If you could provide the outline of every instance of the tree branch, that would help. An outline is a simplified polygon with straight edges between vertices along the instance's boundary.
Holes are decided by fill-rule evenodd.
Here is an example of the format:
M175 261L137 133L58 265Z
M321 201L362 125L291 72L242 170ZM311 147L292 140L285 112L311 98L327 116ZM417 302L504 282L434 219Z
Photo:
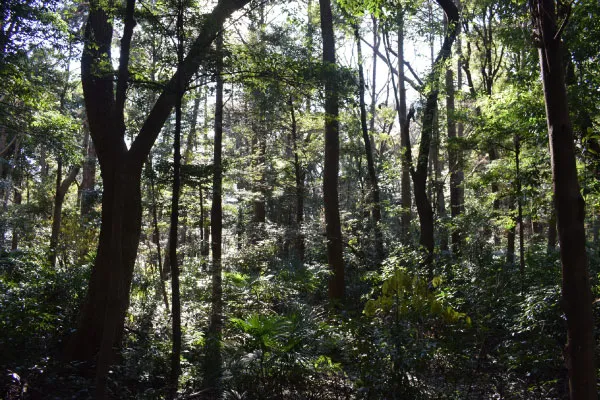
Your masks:
M220 0L211 13L206 15L197 37L184 60L166 86L150 112L129 151L133 163L141 167L169 115L174 107L178 93L182 93L194 74L205 60L207 54L206 50L211 44L221 30L224 22L231 14L246 5L251 0ZM180 81L182 87L177 86Z
M127 0L125 17L124 22L124 30L121 42L120 57L116 90L115 111L116 122L122 132L120 133L124 136L125 132L124 109L126 97L126 91L128 86L129 72L128 65L129 67L130 51L133 32L136 22L134 18L135 0Z

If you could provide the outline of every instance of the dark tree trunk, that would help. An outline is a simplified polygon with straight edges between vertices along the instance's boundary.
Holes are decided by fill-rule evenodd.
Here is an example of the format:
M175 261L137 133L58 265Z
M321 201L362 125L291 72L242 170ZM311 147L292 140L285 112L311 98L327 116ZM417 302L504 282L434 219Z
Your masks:
M223 215L222 208L222 146L223 124L223 79L221 74L223 69L223 34L221 33L217 38L216 48L217 56L215 120L214 125L214 157L213 162L214 166L211 217L211 230L212 268L211 272L212 282L211 311L206 348L206 356L204 368L204 386L208 388L213 398L219 398L221 390L221 353L223 300L222 295L222 219Z
M266 177L265 173L266 151L266 140L262 127L255 130L255 144L256 158L257 178L254 183L254 190L259 196L253 201L254 221L257 224L255 233L260 236L266 221Z
M517 222L519 229L519 263L521 276L524 278L525 270L525 259L524 236L524 226L522 204L522 194L520 170L520 151L521 147L519 134L514 137L515 155L516 175L515 177L516 181L517 203Z
M515 262L515 251L516 229L516 225L513 225L512 227L506 230L507 243L506 252L506 263L513 265Z
M210 253L210 219L208 214L209 212L208 208L204 204L204 188L201 186L199 189L199 198L201 205L201 246L200 253L203 258L205 262Z
M56 184L51 235L50 239L49 252L50 256L49 258L52 269L56 266L57 254L62 218L62 209L65 197L69 188L76 178L80 168L79 166L73 167L63 182L62 179L62 160L59 158L58 162Z
M300 160L300 152L298 148L298 139L297 124L293 99L289 100L291 116L291 125L292 145L294 160L295 183L296 211L295 219L296 225L296 233L295 244L296 254L300 262L304 264L305 258L305 245L303 229L304 221L304 206L305 184L305 172Z
M186 165L190 164L193 153L193 149L196 135L197 118L199 109L200 98L198 94L194 100L194 104L191 116L191 123L190 130L187 137L186 145L182 159L183 164ZM163 272L164 278L168 279L168 278L171 273L171 256L169 251L167 250L164 257L163 268ZM179 245L185 245L186 239L185 229L186 211L184 210L179 210L184 220L184 229L177 231ZM167 239L166 247L168 250L171 246L172 233L170 229ZM183 254L178 254L178 262L182 264ZM181 198L181 187L178 195Z
M177 255L179 214L179 203L181 191L181 134L182 100L183 93L180 81L177 86L180 90L177 94L175 105L175 127L173 147L173 178L171 212L169 255L171 271L172 339L171 366L168 398L173 399L177 398L178 380L181 372L180 357L182 344L180 286L179 276L180 272ZM178 68L181 68L183 60L183 1L177 1L177 20L176 24L177 36L177 50Z
M4 166L5 162L3 158L4 154L8 151L9 146L7 146L7 136L6 127L2 125L0 125L0 179L4 179ZM1 191L0 194L1 196Z
M345 286L343 248L339 210L338 187L339 159L339 142L338 97L333 20L330 0L319 0L321 20L321 25L323 44L323 62L325 70L325 155L323 177L323 188L327 246L328 265L332 273L329 282L329 298L334 301L340 301L344 299L345 293Z
M370 188L370 194L369 199L371 203L371 212L373 220L374 243L375 247L376 264L380 264L384 258L383 237L381 227L381 214L380 193L377 175L374 162L372 145L367 124L367 114L365 102L365 82L362 57L361 42L358 26L355 26L354 30L357 47L359 74L359 90L360 114L362 133L366 157Z
M559 242L562 267L562 304L567 320L567 342L564 352L566 366L568 370L570 396L572 400L586 400L597 399L596 374L594 355L595 345L593 330L592 301L588 271L588 263L585 243L584 214L584 202L580 190L576 167L573 131L569 114L561 47L561 32L558 25L559 21L565 19L570 11L566 5L557 4L552 0L531 0L530 4L536 37L539 41L539 55L546 110L549 138ZM561 15L557 18L557 9Z
M11 250L14 251L18 249L19 243L19 235L20 227L15 225L12 230L11 246ZM22 195L20 185L15 185L14 190L13 205L18 206L22 204Z
M448 23L448 29L442 46L436 57L427 81L429 88L426 98L423 119L423 124L416 168L411 171L414 188L415 200L420 222L420 244L425 252L425 264L428 268L429 277L433 278L433 271L432 266L434 246L434 223L432 206L427 194L427 178L428 162L439 93L439 77L446 59L451 55L451 48L457 34L459 15L456 6L449 0L437 0L439 4L445 12Z
M405 30L404 23L404 10L400 9L398 12L398 42L397 46L398 58L398 89L397 110L399 118L400 130L401 160L402 169L401 178L401 203L402 207L401 222L401 233L406 243L410 236L410 229L412 218L412 196L410 170L412 166L412 161L410 137L410 118L407 113L406 89L405 85L404 34Z
M463 211L464 193L462 186L464 175L462 168L462 157L460 145L456 139L462 137L462 122L457 125L455 117L455 89L454 85L453 72L451 68L447 68L446 73L446 98L447 120L448 144L448 156L450 176L450 203L451 215L453 222L453 228L451 233L452 251L455 254L459 254L462 246L462 234L457 221ZM462 83L462 74L459 55L459 64L457 68L457 84L459 88ZM457 51L460 55L460 40L457 40Z
M82 171L82 178L79 190L80 214L83 220L89 219L95 202L96 157L94 145L90 138L89 130L87 120L84 124L85 133L84 144L84 159Z
M6 218L10 196L12 189L12 182L16 175L16 167L20 150L20 136L16 135L13 139L10 144L5 147L0 154L0 156L7 152L14 142L13 161L4 172L6 175L0 177L6 179L7 184L0 188L0 193L2 204L2 213L0 213L0 253L2 253L5 249L6 232L8 227L8 222Z
M435 127L431 150L432 150L432 164L433 182L434 203L436 207L437 219L439 222L437 229L437 238L440 250L445 252L449 251L448 232L445 225L447 215L444 190L444 180L442 173L444 161L440 152L440 144L441 140L440 136L439 115L439 110L436 110L436 116L434 121Z
M155 186L154 181L154 172L150 163L151 157L149 157L149 161L147 163L147 168L150 178L150 193L152 204L152 215L153 237L153 241L156 245L158 269L160 281L159 283L162 297L167 315L170 309L165 284L166 278L163 270L162 259L162 254L160 242L160 231L158 225L158 215Z

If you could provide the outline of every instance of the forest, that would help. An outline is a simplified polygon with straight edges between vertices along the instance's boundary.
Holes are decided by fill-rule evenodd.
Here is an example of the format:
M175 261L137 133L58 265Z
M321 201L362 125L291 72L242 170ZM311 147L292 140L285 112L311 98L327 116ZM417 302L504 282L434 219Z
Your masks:
M600 387L598 373L600 306L600 47L599 0L88 0L2 0L0 7L0 399L246 399L550 399L597 400Z

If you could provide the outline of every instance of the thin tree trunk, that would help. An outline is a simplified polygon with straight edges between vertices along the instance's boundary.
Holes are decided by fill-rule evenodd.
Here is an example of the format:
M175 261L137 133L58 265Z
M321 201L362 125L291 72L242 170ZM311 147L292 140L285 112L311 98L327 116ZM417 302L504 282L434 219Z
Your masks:
M17 250L19 245L19 235L20 227L16 225L12 228L11 250L13 251ZM14 186L13 202L14 206L18 206L22 204L22 199L21 186L20 182Z
M96 155L94 145L90 139L89 129L87 126L87 120L84 124L85 135L84 140L84 159L82 171L82 180L79 189L80 214L83 220L89 219L94 204L95 196L96 162Z
M516 232L516 225L513 226L506 230L507 243L506 246L506 260L507 264L513 265L515 262L515 248Z
M217 64L216 75L217 82L216 87L215 120L214 125L214 163L213 189L211 215L211 227L212 269L211 273L212 281L211 312L208 332L206 354L204 369L205 385L209 390L213 398L219 398L221 391L221 351L223 302L222 295L222 219L223 215L222 208L222 146L223 124L223 80L222 76L223 66L223 32L216 39Z
M305 172L301 164L300 157L300 153L298 147L298 139L297 124L293 99L290 98L289 102L291 115L291 128L293 155L294 157L295 189L296 203L296 234L295 247L298 260L303 264L305 260L305 245L303 229L304 221L304 206L305 184Z
M163 268L162 261L162 254L160 242L160 231L158 225L158 217L155 185L154 180L154 173L150 160L147 163L147 169L149 172L152 207L153 241L156 245L158 268L160 281L159 283L162 297L166 313L168 314L170 309L167 294L165 283L166 279Z
M440 250L446 252L449 250L448 234L446 227L446 208L444 190L444 180L442 174L443 166L444 162L440 153L440 144L441 140L440 136L439 115L439 110L436 110L434 137L432 145L433 161L433 187L435 195L435 201L437 216L439 222L437 232Z
M8 222L6 218L10 196L11 191L12 193L13 180L20 150L20 143L21 139L19 134L12 140L14 141L13 162L8 167L6 171L5 183L0 191L2 202L2 213L0 213L0 254L5 250L6 233L8 226ZM7 151L10 146L9 145L3 149L3 152Z
M404 15L405 11L400 8L398 11L398 42L397 46L398 58L398 82L397 107L399 119L400 129L401 161L402 168L401 179L401 203L402 207L401 222L401 235L406 243L410 236L410 228L412 220L412 196L410 170L412 167L412 159L410 137L410 118L407 114L406 87L405 86L404 33L405 29L404 22Z
M452 248L452 252L456 255L460 253L462 245L462 236L457 219L461 216L464 199L464 194L462 184L464 175L462 169L462 156L460 146L456 139L462 137L463 129L463 125L459 122L457 127L455 115L455 90L452 67L446 68L446 99L447 121L448 145L448 156L450 176L450 203L451 215L453 222L453 226L451 234ZM462 83L462 72L460 63L461 41L457 38L457 51L459 54L459 59L457 69L457 85L459 88Z
M521 176L520 175L520 151L521 147L519 134L514 136L515 154L516 176L517 206L517 223L519 227L519 259L520 271L522 278L524 278L525 270L524 226L522 204Z
M49 258L51 267L56 268L57 251L59 240L62 218L62 209L66 193L67 193L69 188L76 178L80 168L79 166L73 167L63 182L62 179L62 161L59 157L58 161L56 183L56 189L55 193L52 226L49 249L50 256Z
M380 264L384 258L383 236L381 229L381 213L380 194L377 174L375 168L373 156L373 151L367 124L367 115L365 101L365 82L362 57L361 42L358 26L354 26L354 31L357 47L358 57L360 114L362 133L365 150L370 187L371 212L373 220L374 242L375 246L376 264Z
M336 65L333 21L330 0L319 0L321 20L321 27L323 43L323 63L325 67L325 156L323 176L323 188L327 246L328 265L333 274L329 280L329 298L335 302L343 300L345 295L345 278L342 237L339 210L338 187L339 159L339 147L338 92L336 80Z
M562 14L559 19L565 19L570 11L565 5L557 4L552 0L530 0L530 4L536 37L539 41L539 54L548 128L560 251L562 267L562 304L567 320L567 342L564 352L566 366L569 374L570 400L597 400L595 357L595 345L593 329L592 302L585 241L584 216L584 201L581 195L577 173L573 137L573 131L569 114L562 55L561 31L558 24L557 9Z
M439 92L439 77L445 61L451 54L451 48L457 34L459 15L456 6L449 0L438 0L438 4L442 7L448 20L448 30L441 48L436 57L430 74L427 81L429 87L424 110L420 145L416 168L411 170L414 188L415 200L419 217L421 231L420 236L420 244L426 253L424 262L428 270L429 278L433 278L434 224L432 205L427 195L427 176L429 156Z
M179 215L179 202L181 191L181 134L182 100L183 94L181 81L177 86L180 90L177 94L175 105L175 127L173 147L173 178L171 212L170 237L169 255L171 271L172 339L171 366L168 399L175 399L178 391L178 381L181 370L180 359L182 343L180 285L179 277L180 271L177 255ZM183 16L184 10L183 1L178 1L176 29L177 33L177 50L178 68L181 68L183 60Z

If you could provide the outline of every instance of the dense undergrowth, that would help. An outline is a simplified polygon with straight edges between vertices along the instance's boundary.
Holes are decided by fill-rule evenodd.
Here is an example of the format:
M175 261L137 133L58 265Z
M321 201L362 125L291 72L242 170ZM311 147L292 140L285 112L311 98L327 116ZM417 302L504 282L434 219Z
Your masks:
M560 267L556 253L547 254L543 245L529 247L525 275L486 245L470 244L459 261L446 254L437 254L434 279L430 285L422 274L418 249L398 245L379 270L365 268L358 259L349 260L349 300L339 311L326 308L326 266L316 263L301 265L297 262L255 252L228 258L224 278L226 323L223 346L224 371L223 386L226 399L559 399L567 397L566 374L561 355L565 339L565 320L560 308ZM61 345L76 323L76 311L84 296L88 264L48 269L40 255L29 252L3 254L0 265L0 339L3 399L86 399L93 392L93 366L61 363ZM162 300L160 285L152 268L141 266L136 271L121 358L111 371L109 388L116 399L159 399L164 397L170 350L170 319ZM183 268L183 373L180 380L181 398L201 398L203 362L204 341L210 305L209 281L201 263L190 257ZM597 260L592 259L592 271L596 271Z

